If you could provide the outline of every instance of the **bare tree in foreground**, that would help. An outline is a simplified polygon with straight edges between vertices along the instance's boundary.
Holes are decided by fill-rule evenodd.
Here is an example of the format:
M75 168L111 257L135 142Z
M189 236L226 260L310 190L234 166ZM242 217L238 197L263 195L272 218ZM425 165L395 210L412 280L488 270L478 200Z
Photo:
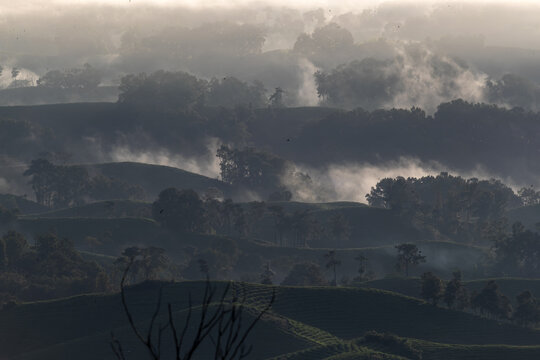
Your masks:
M207 276L203 298L199 307L200 315L196 321L192 311L192 303L191 294L189 294L188 311L184 324L180 326L174 321L171 303L167 303L167 312L166 321L159 324L158 320L162 301L162 286L160 288L156 305L146 331L136 325L133 315L127 304L125 290L125 282L133 260L132 258L123 274L120 289L121 301L130 326L138 340L146 347L151 359L158 360L163 357L162 346L164 334L168 333L172 338L174 346L174 360L191 360L205 339L211 341L214 347L214 360L224 360L245 359L250 353L253 346L246 346L247 337L252 331L257 323L270 309L275 300L275 289L269 301L262 310L257 310L253 320L246 322L244 316L246 308L246 291L243 287L239 289L232 287L230 282L218 295L217 287L211 283ZM125 352L119 340L112 334L111 347L117 359L126 360Z

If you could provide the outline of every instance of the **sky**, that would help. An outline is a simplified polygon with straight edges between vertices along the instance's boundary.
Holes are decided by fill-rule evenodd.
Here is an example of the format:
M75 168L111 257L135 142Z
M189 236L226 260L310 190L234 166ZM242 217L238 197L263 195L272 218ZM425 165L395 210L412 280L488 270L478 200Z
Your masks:
M16 1L10 0L0 0L0 5L3 10L10 9L17 9L21 10L39 7L47 7L51 5L101 5L132 6L138 4L168 6L214 7L259 6L264 5L289 7L298 8L314 8L319 7L341 11L356 11L368 8L378 7L382 4L411 4L438 5L475 4L511 4L512 6L525 5L529 6L534 5L539 6L538 0L517 0L513 1L505 0L401 0L397 1L379 0L342 0L338 1L332 0L266 0L262 1L254 0L40 0L42 1L34 0Z

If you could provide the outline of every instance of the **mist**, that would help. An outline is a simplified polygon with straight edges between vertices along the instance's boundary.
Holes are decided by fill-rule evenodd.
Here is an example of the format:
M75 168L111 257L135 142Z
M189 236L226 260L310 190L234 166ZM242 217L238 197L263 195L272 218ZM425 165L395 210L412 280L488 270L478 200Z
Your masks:
M300 165L294 166L294 171L290 171L282 177L282 182L293 194L293 200L305 202L319 202L350 201L362 203L367 203L366 196L379 181L385 178L395 178L400 176L406 178L420 178L426 176L436 176L442 172L447 172L452 175L460 176L466 179L475 178L481 180L498 179L511 188L516 193L520 188L530 186L527 178L533 174L517 178L493 173L481 165L467 171L453 169L436 161L424 162L417 158L411 157L402 157L397 160L384 162L375 164L371 163L350 163L334 164L321 168L316 168ZM311 177L308 182L296 175L300 172ZM539 187L540 183L535 183L535 187Z
M487 79L498 80L506 74L513 74L536 83L540 81L540 45L536 20L540 12L540 7L533 2L493 2L487 3L465 2L411 1L403 2L391 1L341 2L337 5L327 1L310 2L190 1L135 1L69 2L65 1L12 3L4 1L0 4L4 11L0 23L0 64L4 70L0 78L0 88L31 86L48 71L68 69L88 63L104 73L102 85L118 85L120 77L128 73L151 72L159 69L187 71L203 78L235 76L244 81L262 81L269 91L276 87L283 87L289 95L288 103L293 106L317 105L320 99L313 78L315 71L329 71L341 65L369 58L392 61L385 73L397 72L400 80L387 97L368 104L360 102L349 106L362 106L368 109L419 106L429 111L439 102L460 98L474 102L493 102L511 107L517 105L536 109L536 103L516 104L508 100L486 96L484 87ZM304 35L311 36L329 24L336 25L351 36L352 42L332 51L324 41L315 37L315 50L308 54L297 51L299 38ZM445 69L455 78L451 84L440 76ZM19 75L11 79L9 71L14 68L20 69Z
M220 171L219 166L219 161L215 154L219 144L216 138L208 140L208 154L195 157L185 157L180 154L176 154L172 153L166 149L157 149L137 151L127 147L116 147L104 157L100 161L125 162L136 162L174 167L216 179L219 178Z
M34 87L38 79L51 70L63 71L89 64L103 75L99 87L118 86L123 75L157 70L186 71L204 79L233 76L245 82L262 81L269 97L275 87L283 87L286 106L328 106L349 109L361 107L367 110L418 107L433 115L440 103L460 98L473 103L487 102L510 108L517 106L536 111L540 92L540 30L535 26L540 10L535 2L497 2L481 3L469 1L370 1L360 2L298 1L232 1L126 1L74 2L62 1L17 3L2 1L0 5L4 11L0 19L0 88L8 89ZM385 177L433 175L450 169L439 163L425 163L404 153L402 158L382 163L348 162L316 168L297 167L311 176L314 190L302 190L294 179L284 178L284 184L294 190L295 198L303 200L342 200L365 201L364 196L378 180ZM118 134L120 140L103 146L98 135L84 137L82 143L72 145L76 160L83 162L110 161L133 161L172 166L215 178L219 176L219 165L215 153L219 139L203 140L202 150L195 154L161 145L136 132L131 134ZM512 186L530 182L531 176L524 174L525 180L483 170L480 163L477 170L465 175L502 178ZM91 101L111 101L111 94L94 96ZM317 73L330 79L327 93ZM70 97L66 102L85 101L83 95ZM138 142L145 143L144 147L134 146Z

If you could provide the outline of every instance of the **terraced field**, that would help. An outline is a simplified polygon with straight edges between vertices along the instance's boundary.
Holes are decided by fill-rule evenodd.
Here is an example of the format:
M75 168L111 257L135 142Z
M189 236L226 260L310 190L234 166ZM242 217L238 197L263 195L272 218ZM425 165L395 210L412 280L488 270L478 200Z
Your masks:
M256 328L248 340L255 347L251 359L287 359L291 360L310 359L406 359L393 349L364 342L361 337L368 330L386 331L405 337L407 342L422 352L423 359L531 359L540 357L540 332L477 317L473 315L436 308L419 300L380 290L320 287L316 288L276 287L276 300L271 311ZM127 325L118 296L93 294L51 301L22 304L0 310L0 358L35 360L40 359L114 359L108 343L112 330L128 351L128 359L145 359L145 353L131 333ZM129 288L127 294L130 306L138 324L144 325L151 316L159 287L163 285L163 301L172 303L176 321L181 324L186 318L188 304L187 293L192 294L195 305L202 296L203 282L162 283L150 282ZM269 298L274 288L270 286L243 283L242 288L246 291L247 307L258 310ZM198 358L207 359L210 354L203 351ZM225 283L215 283L221 289ZM163 319L164 312L158 320Z

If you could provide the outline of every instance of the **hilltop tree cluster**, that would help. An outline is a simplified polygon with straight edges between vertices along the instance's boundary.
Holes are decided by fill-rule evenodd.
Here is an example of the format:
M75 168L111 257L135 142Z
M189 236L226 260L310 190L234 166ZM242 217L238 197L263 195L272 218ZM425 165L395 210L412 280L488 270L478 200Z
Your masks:
M456 240L466 242L477 242L489 240L486 235L495 232L504 218L506 210L521 205L521 199L507 186L497 180L480 180L473 178L467 180L447 173L442 173L437 176L427 176L420 178L386 178L378 182L366 196L370 205L387 208L410 220L432 225L440 232Z
M510 234L502 232L493 237L492 247L494 254L493 272L500 275L513 275L531 277L536 277L540 276L540 234L527 229L519 222L512 224L512 230Z
M80 89L89 90L97 88L102 83L102 73L98 70L92 67L90 64L86 63L82 68L74 68L63 71L57 70L51 70L37 80L37 86L52 89Z
M287 201L291 199L292 195L282 184L281 178L293 173L291 164L285 160L272 154L249 147L242 149L233 149L223 145L217 151L216 155L220 161L221 178L224 181L238 187L256 192L274 201Z
M257 227L263 218L272 218L274 243L280 246L299 247L308 247L310 242L325 237L334 242L339 243L348 238L350 229L347 220L341 215L337 214L325 223L318 222L308 210L296 210L291 213L287 212L281 205L255 201L244 204L236 203L229 199L222 200L211 197L201 197L196 191L188 189L181 190L170 188L162 191L152 206L152 217L164 227L174 231L194 233L215 233L224 235L244 237L257 235Z
M184 72L171 72L160 70L150 74L142 73L135 75L127 75L122 78L119 88L120 92L118 102L148 112L183 112L196 109L202 106L214 106L233 107L243 105L255 108L267 106L266 90L261 82L256 82L249 84L241 81L234 77L212 78L209 82Z
M137 199L144 199L144 190L139 186L134 185L100 175L94 176L90 176L86 168L81 166L69 165L56 165L45 159L37 159L32 161L30 165L23 175L30 178L30 183L35 194L38 203L51 208L59 208L80 205L90 200L112 199L116 198Z
M253 226L265 213L265 202L252 202L244 206L234 202L230 199L220 200L213 198L202 199L195 190L180 190L172 188L161 191L158 198L152 205L152 217L163 226L174 231L198 233L210 233L214 232L229 235L245 236L253 231Z

